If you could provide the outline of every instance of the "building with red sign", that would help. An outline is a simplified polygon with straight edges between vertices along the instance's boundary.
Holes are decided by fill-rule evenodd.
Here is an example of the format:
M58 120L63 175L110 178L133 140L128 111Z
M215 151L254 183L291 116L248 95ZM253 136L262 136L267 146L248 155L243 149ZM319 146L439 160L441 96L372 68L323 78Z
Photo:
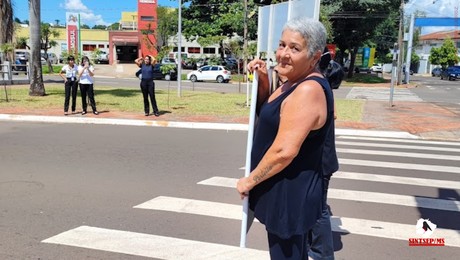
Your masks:
M115 62L120 63L132 63L137 57L149 55L157 56L156 41L154 36L154 32L157 27L157 1L153 0L138 0L138 4L137 13L133 12L123 14L120 26L122 30L109 32L109 63L112 64Z

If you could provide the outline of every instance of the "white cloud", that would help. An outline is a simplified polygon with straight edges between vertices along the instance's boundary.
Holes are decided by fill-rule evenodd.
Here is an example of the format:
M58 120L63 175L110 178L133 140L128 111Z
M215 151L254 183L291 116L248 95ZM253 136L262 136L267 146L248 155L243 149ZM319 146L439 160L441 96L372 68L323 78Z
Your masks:
M425 12L427 17L446 17L453 18L457 15L458 19L460 4L458 0L410 0L405 6L405 10L406 16L418 10ZM422 28L422 34L425 34L433 32L440 31L454 30L456 27L439 27L430 26ZM457 10L457 13L454 11Z
M101 15L97 15L85 5L84 4L81 0L65 0L65 3L60 5L67 11L72 12L76 12L80 13L80 17L82 25L83 24L107 25L110 25L110 23L105 22Z

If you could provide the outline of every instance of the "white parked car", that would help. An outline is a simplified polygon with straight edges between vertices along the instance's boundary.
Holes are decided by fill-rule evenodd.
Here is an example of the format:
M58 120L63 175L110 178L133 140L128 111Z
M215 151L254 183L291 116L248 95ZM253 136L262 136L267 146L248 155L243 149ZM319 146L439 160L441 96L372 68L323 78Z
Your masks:
M103 63L107 63L108 65L109 61L109 54L105 51L101 51L99 55L97 56L96 61L98 64Z
M231 72L223 66L215 65L206 65L208 66L204 66L197 70L195 70L187 74L187 79L188 79L193 82L200 81L216 81L219 83L225 82L229 82L231 79Z
M373 66L369 69L373 72L383 72L383 68L381 64L373 64Z

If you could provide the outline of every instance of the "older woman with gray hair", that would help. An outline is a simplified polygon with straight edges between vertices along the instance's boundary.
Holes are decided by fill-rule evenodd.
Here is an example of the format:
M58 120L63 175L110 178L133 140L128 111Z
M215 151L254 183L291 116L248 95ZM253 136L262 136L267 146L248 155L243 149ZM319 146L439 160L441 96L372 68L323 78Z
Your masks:
M333 132L328 130L333 126L334 117L333 113L334 107L332 92L328 82L319 69L318 64L326 44L326 30L320 22L306 18L296 18L285 23L276 53L277 66L274 68L285 81L273 93L269 94L269 83L265 61L257 59L248 64L249 71L257 71L259 75L257 110L259 117L255 131L251 157L251 172L249 176L241 178L237 184L237 190L242 198L249 195L249 206L258 220L266 226L271 259L308 259L311 231L316 222L320 218L323 206L323 161L327 161L327 155L322 156L326 140Z

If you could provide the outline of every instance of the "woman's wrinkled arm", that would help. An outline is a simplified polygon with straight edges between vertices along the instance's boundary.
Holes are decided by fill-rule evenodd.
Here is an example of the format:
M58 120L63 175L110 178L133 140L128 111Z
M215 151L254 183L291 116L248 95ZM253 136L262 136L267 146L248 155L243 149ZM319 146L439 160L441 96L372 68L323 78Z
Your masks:
M248 192L260 183L279 173L291 163L298 154L302 145L310 131L321 128L324 124L327 116L327 108L325 96L321 86L318 83L301 83L309 88L299 86L283 103L280 114L280 123L278 132L274 141L254 170L246 177L240 179L237 184L237 189L241 197L247 196Z

